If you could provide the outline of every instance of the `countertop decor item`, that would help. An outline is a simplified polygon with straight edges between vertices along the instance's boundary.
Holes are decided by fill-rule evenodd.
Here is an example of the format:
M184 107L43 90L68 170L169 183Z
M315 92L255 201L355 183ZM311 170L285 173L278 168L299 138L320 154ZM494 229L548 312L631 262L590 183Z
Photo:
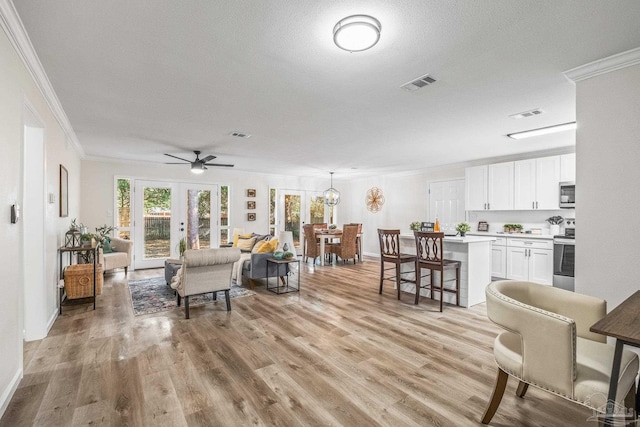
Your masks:
M456 230L459 234L460 232L460 236L463 237L467 234L466 233L470 231L471 229L470 225L466 222L462 222L458 224L457 223Z
M564 218L560 216L554 216L547 218L545 221L552 225L559 225L563 223L564 222Z
M411 223L410 224L409 228L413 231L420 231L422 223L419 221L415 221Z
M380 211L383 204L384 204L385 200L383 195L382 190L377 187L373 187L368 190L365 198L366 206L369 211L374 213Z

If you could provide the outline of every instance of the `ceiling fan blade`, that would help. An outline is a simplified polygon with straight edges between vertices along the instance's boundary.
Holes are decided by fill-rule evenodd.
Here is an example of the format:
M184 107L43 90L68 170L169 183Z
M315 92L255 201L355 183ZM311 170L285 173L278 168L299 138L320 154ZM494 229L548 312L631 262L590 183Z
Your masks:
M214 159L217 157L213 155L209 155L204 158L199 160L201 162L205 164L209 161Z
M193 161L185 159L169 154L165 153L164 154L164 155L178 159L186 162L190 163Z
M167 162L163 164L165 164L178 165L176 164L182 165L185 163L173 162Z
M234 165L230 164L212 164L206 163L205 166L223 167L234 167Z

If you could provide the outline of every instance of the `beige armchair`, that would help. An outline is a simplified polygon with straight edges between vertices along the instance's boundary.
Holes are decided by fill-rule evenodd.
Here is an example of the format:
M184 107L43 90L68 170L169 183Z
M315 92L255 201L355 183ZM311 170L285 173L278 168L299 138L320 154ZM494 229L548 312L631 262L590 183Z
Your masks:
M176 290L178 307L181 303L181 298L185 299L185 317L189 319L189 296L212 292L215 300L218 291L225 291L227 311L231 310L229 294L233 264L240 259L241 250L235 247L195 250L185 250L182 266L172 280L171 287Z
M606 343L606 337L590 332L589 328L606 314L606 300L529 282L507 281L498 281L487 285L486 292L488 318L505 329L494 341L494 356L499 369L493 394L482 420L483 424L488 424L497 410L503 395L509 374L520 381L516 393L518 397L524 397L529 384L593 409L600 413L605 412L614 347ZM623 354L616 401L619 406L623 400L626 408L635 407L635 379L639 368L638 356L633 352L625 350Z
M100 250L99 262L103 268L103 272L117 268L124 268L125 274L126 275L128 271L128 267L131 265L133 241L116 237L110 237L110 245L113 252L109 253L103 253Z

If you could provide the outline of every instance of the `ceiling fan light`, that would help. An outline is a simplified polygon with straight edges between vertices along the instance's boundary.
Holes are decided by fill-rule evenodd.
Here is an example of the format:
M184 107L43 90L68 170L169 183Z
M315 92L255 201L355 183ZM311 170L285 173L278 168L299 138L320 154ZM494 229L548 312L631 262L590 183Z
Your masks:
M206 168L203 163L192 163L191 168L191 172L195 174L202 174Z
M335 25L333 30L334 38L334 43L340 48L352 52L360 52L371 48L380 40L381 23L376 19L367 15L353 15L342 19Z

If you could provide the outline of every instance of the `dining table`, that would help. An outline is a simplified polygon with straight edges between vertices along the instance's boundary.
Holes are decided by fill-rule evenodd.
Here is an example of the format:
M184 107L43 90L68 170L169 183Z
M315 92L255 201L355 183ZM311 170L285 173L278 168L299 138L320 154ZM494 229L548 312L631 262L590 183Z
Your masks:
M591 327L589 331L615 338L616 342L615 347L609 386L605 421L604 425L609 426L616 424L614 410L616 409L615 400L617 392L617 387L621 365L623 345L629 345L635 347L640 347L640 330L638 326L640 323L640 291L636 291L604 317L593 325ZM636 393L636 412L640 405L640 396Z
M340 239L342 235L343 231L340 229L319 229L315 231L315 237L319 239L320 245L320 265L326 265L325 256L327 243L336 239ZM361 239L362 233L358 233L357 236L358 254L358 258L361 262L362 246Z

